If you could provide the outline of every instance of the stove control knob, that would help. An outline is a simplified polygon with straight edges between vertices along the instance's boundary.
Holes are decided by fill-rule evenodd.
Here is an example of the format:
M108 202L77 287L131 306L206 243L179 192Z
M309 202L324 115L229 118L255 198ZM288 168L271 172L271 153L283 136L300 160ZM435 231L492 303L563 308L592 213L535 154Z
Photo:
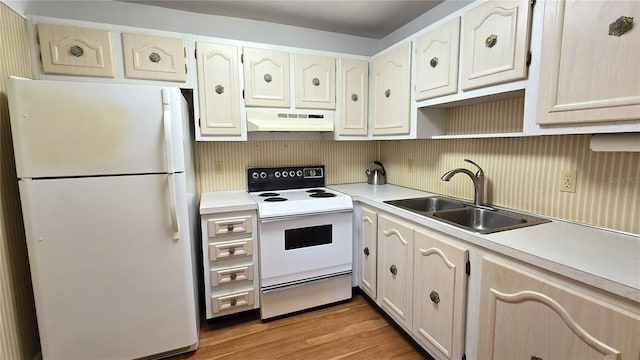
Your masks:
M282 177L285 178L289 177L288 176L288 172L284 171L282 173Z
M313 177L314 176L316 176L316 170L312 169L309 170L309 175Z
M275 171L274 175L276 179L277 178L280 178L281 176L281 175L280 171Z
M296 173L297 177L302 177L303 172L301 171L303 170L298 170Z
M259 177L259 173L257 172L253 172L251 175L253 179L258 179Z
M290 172L289 170L289 176L291 177L295 177L295 171L291 170Z
M267 173L263 171L263 172L260 173L260 178L262 179L266 179L267 177Z

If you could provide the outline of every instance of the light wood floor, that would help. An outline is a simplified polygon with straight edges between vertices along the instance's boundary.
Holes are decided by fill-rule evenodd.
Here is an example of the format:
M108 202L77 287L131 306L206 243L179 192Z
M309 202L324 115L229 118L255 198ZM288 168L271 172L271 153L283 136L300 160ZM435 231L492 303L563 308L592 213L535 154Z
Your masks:
M361 295L355 295L351 301L262 323L256 313L240 318L224 319L218 323L204 324L201 330L199 348L196 352L175 357L174 359L200 360L209 359L364 359L372 360L376 359L425 359L426 355L407 339Z

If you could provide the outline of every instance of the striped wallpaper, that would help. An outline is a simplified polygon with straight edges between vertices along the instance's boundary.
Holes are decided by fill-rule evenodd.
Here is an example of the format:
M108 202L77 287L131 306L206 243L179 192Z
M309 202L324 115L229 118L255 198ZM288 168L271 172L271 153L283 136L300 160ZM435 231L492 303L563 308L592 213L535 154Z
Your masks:
M25 24L25 19L11 10L4 3L0 3L0 152L0 192L2 217L0 215L0 359L33 359L40 351L29 269L13 155L6 95L6 80L9 75L31 77L30 61Z
M449 111L447 123L447 135L518 132L522 132L523 128L524 106L524 96L514 98L451 108Z

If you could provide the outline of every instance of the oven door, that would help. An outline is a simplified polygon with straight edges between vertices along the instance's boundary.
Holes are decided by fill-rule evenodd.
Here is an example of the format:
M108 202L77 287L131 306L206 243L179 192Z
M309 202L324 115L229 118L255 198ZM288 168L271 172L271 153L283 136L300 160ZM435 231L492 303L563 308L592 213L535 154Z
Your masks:
M259 228L259 235L261 282L261 287L265 290L288 286L335 275L350 273L352 269L352 210L348 211L269 219L260 219Z

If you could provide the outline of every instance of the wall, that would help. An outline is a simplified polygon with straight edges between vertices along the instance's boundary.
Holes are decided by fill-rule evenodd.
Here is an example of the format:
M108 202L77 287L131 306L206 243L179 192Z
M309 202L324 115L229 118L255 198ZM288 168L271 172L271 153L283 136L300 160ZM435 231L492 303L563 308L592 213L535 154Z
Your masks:
M1 205L0 228L0 359L32 359L39 353L39 345L37 328L24 233L15 171L6 93L6 80L9 75L31 77L29 52L26 40L25 21L23 17L15 13L4 4L0 2L0 191Z

